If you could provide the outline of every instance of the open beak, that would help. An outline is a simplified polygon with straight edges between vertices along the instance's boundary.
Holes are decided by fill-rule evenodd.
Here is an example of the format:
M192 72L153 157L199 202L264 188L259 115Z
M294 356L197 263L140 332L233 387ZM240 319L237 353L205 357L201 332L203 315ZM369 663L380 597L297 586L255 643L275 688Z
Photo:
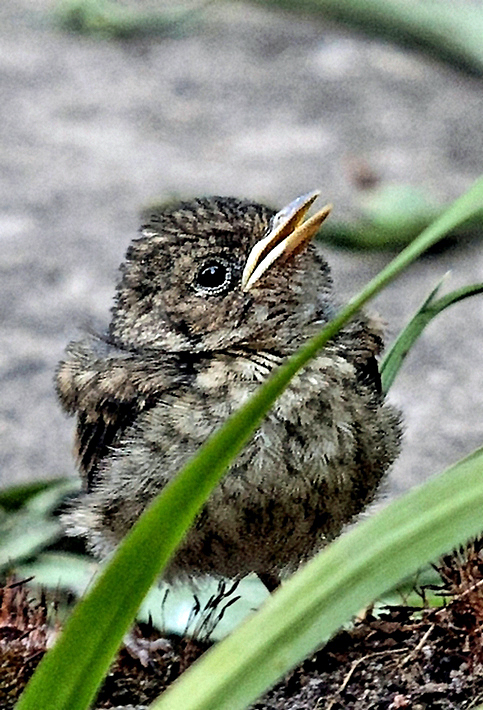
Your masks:
M321 210L304 222L305 217L311 205L319 195L319 191L314 191L297 198L274 216L270 232L252 247L242 275L242 289L247 292L254 286L276 260L285 260L292 255L304 249L318 231L321 225L332 209L332 205L326 205Z

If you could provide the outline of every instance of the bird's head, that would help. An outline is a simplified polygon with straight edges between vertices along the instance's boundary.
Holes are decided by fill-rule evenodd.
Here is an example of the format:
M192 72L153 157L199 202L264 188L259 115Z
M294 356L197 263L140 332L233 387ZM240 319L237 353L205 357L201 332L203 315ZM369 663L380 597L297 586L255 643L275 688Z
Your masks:
M326 321L331 315L331 282L328 266L311 241L330 211L328 205L305 221L306 214L319 193L313 192L298 198L278 212L259 204L233 198L217 197L202 198L154 212L128 250L119 285L110 328L111 336L124 347L197 352L216 351L238 346L271 349L290 352L313 329L314 324Z

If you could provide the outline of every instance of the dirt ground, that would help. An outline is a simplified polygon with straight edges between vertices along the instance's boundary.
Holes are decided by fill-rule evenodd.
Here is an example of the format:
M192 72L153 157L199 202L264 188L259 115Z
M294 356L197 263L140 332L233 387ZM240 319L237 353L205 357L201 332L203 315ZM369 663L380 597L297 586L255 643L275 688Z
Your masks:
M55 29L49 21L53 0L3 0L0 6L0 340L0 378L1 486L32 479L74 474L71 453L72 423L63 417L56 403L51 379L65 344L86 324L106 325L118 265L138 225L139 209L155 199L213 193L250 197L279 206L316 186L335 205L334 219L356 218L361 189L356 178L357 165L367 165L383 184L410 184L424 189L440 203L456 197L470 185L483 168L483 82L420 54L361 37L317 19L281 13L241 2L211 4L200 22L180 36L124 42L73 36ZM392 491L402 490L451 463L483 442L483 298L455 306L428 329L393 388L392 399L404 409L406 425L405 449L391 476ZM475 240L421 260L380 296L374 306L387 322L390 340L442 274L452 269L451 287L483 279L483 252ZM353 254L326 249L342 299L352 293L390 259L387 254Z
M480 591L483 569L482 543L480 539L462 555L446 557L440 568L445 587L440 590L446 600L445 606L422 610L407 605L388 607L374 618L369 611L349 628L341 630L325 646L290 672L267 693L250 706L251 710L465 710L479 706L483 698L482 600ZM52 608L44 599L34 603L27 587L19 583L0 587L0 699L2 710L13 710L16 700L45 652L51 632L48 621ZM170 650L150 648L148 663L143 664L124 648L117 657L97 697L96 708L119 710L144 710L206 650L209 644L201 638L172 637ZM150 638L150 629L144 625L144 639Z

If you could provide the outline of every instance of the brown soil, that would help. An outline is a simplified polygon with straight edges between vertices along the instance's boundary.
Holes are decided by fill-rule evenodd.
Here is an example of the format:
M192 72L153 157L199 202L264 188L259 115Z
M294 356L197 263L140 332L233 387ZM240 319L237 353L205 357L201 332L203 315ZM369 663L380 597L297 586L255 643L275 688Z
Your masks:
M442 608L421 610L405 606L388 607L376 618L369 613L350 629L339 632L324 648L293 671L262 699L252 706L252 710L396 710L403 707L412 710L468 710L483 700L483 544L479 541L461 553L445 558L439 567L446 585L440 590L449 601ZM15 701L43 654L50 634L45 601L33 606L28 600L26 588L20 585L3 588L0 621L0 706L5 710L13 708ZM98 696L96 708L141 708L151 702L205 651L209 644L201 640L173 637L171 651L153 651L144 666L124 649L114 664ZM151 638L144 628L142 638Z

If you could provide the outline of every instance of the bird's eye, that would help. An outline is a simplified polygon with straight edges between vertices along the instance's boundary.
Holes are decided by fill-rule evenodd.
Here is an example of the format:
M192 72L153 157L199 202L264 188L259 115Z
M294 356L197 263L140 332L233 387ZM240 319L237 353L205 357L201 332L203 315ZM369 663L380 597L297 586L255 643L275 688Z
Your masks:
M231 269L229 265L219 260L212 260L202 265L196 277L196 287L200 290L213 294L218 293L226 289L231 284Z

